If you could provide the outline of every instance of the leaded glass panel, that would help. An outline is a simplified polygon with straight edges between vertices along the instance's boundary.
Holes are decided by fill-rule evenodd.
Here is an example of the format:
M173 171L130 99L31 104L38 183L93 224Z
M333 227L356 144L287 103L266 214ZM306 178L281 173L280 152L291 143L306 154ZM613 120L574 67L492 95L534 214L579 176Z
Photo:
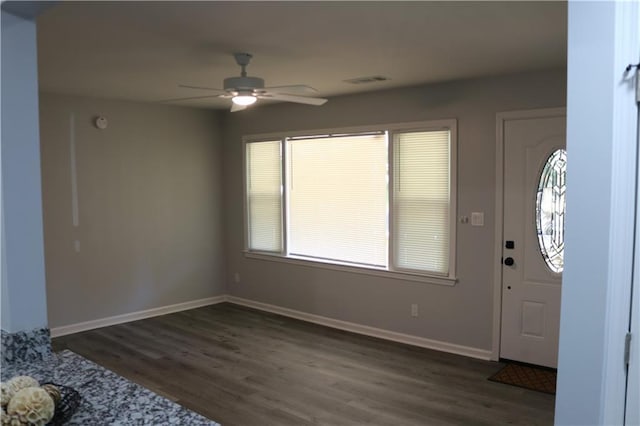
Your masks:
M564 229L566 198L566 151L558 148L548 159L543 167L538 186L536 200L536 221L538 241L541 254L550 270L559 274L563 271L564 243Z

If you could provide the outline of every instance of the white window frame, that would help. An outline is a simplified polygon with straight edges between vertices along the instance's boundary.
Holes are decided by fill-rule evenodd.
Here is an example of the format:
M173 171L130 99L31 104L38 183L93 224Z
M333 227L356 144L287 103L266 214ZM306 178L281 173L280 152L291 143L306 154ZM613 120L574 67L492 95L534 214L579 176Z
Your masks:
M269 261L273 261L318 268L342 271L440 285L453 286L457 282L456 271L457 190L457 119L452 119L436 120L343 128L322 129L247 135L242 138L243 169L244 254L246 258ZM388 189L389 215L388 264L387 268L379 268L289 256L287 244L287 195L284 187L287 177L286 138L306 136L376 132L388 132L389 143L388 147L389 183ZM449 197L449 225L450 229L449 244L449 274L445 275L424 271L400 268L396 268L393 247L394 230L393 213L393 190L394 160L393 156L394 138L395 133L431 131L450 130ZM282 253L249 250L249 234L247 192L247 143L281 140L282 176L281 188L282 200Z
M243 204L244 252L249 252L259 254L282 257L286 251L287 236L286 221L286 194L283 187L286 179L285 170L285 142L283 138L277 136L275 137L262 137L249 140L243 137L243 168ZM280 240L281 251L257 250L249 250L249 245L250 235L249 224L248 187L249 183L247 177L247 143L271 142L280 141L281 163L281 214L280 223L281 231Z

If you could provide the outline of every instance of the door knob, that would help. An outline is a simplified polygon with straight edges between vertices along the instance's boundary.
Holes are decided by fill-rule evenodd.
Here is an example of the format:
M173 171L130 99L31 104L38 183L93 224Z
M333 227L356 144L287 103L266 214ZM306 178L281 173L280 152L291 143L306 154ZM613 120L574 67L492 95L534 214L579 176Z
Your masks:
M512 257L508 257L504 259L504 264L508 266L512 266L515 263L513 258Z

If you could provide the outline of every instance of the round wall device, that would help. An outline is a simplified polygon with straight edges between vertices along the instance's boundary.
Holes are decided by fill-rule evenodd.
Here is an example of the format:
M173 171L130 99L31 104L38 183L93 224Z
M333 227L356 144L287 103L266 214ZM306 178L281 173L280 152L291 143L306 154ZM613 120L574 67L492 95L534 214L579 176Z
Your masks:
M108 122L106 118L102 116L100 116L95 119L95 126L99 129L106 129L108 125Z

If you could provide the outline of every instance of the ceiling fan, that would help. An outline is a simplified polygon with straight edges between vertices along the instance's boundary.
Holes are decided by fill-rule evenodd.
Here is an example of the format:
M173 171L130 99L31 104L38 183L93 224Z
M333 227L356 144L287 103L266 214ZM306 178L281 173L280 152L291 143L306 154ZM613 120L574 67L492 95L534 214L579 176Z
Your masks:
M223 84L224 89L218 89L206 87L187 85L178 85L182 88L204 90L208 90L217 93L207 96L200 96L175 99L169 101L174 101L215 97L223 98L232 100L231 112L243 110L248 106L253 104L259 99L272 100L290 102L319 106L327 102L327 99L302 96L299 94L311 94L317 92L317 90L307 85L297 85L270 87L264 87L264 80L260 78L247 76L246 69L252 57L250 53L235 53L234 55L236 62L241 68L241 73L239 77L231 77L224 79Z

